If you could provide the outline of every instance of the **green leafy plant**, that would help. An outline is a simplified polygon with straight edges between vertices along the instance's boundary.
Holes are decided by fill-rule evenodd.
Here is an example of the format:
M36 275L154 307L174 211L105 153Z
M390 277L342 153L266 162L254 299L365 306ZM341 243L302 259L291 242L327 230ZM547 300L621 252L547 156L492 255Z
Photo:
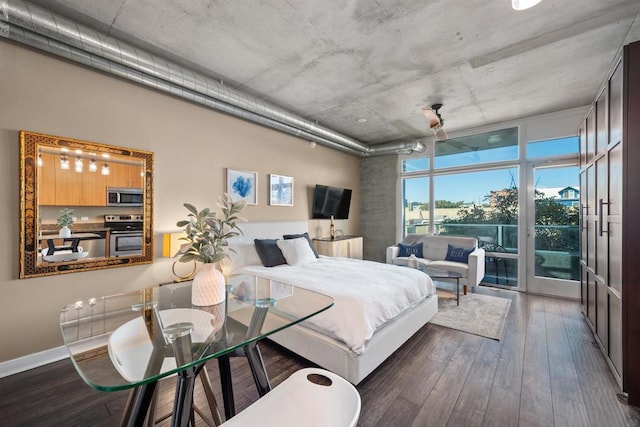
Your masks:
M207 208L200 211L192 204L184 203L185 208L189 211L188 219L177 222L177 227L183 227L186 234L181 240L186 240L188 246L182 250L182 254L179 259L181 262L198 261L205 263L216 263L223 260L227 256L228 246L228 239L242 234L241 230L235 223L246 220L238 215L247 203L243 200L234 202L226 192L224 197L220 197L217 206L221 208L222 216L218 217L216 213Z
M72 209L66 208L61 210L57 218L57 225L58 225L62 227L66 226L70 226L74 223L73 214L74 210Z

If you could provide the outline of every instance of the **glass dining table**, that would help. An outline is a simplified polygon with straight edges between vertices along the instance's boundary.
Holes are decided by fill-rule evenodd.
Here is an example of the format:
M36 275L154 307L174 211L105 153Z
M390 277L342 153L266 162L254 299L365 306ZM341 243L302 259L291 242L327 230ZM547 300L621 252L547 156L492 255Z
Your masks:
M191 306L191 282L173 283L132 292L73 302L61 309L60 324L64 341L76 370L88 385L99 391L131 390L122 418L121 425L140 426L154 416L154 394L159 380L172 375L178 376L173 407L172 426L186 426L194 416L193 393L197 377L201 378L209 406L216 406L205 365L208 360L218 359L226 419L235 414L229 357L238 356L246 357L260 396L266 394L271 388L257 342L269 335L296 324L330 308L334 304L331 297L289 284L250 275L239 275L228 278L226 301L215 306Z

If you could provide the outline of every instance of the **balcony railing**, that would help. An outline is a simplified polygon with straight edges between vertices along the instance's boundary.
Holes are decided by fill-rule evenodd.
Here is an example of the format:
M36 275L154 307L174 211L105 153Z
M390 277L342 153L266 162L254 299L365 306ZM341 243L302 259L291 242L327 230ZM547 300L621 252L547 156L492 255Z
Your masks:
M435 225L435 233L442 235L453 235L474 237L478 238L480 246L485 248L486 252L485 263L485 283L512 286L517 286L517 278L518 230L516 224L474 224L440 223ZM535 276L571 280L579 280L579 227L575 225L537 225L535 229ZM405 233L427 234L428 230L428 224L411 224L405 226Z

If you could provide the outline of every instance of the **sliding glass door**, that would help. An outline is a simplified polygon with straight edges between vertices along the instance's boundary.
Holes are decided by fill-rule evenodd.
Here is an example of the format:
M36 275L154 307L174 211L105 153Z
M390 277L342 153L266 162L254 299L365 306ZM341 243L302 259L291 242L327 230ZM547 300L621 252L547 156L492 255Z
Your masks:
M546 164L539 166L533 164L531 173L534 185L532 191L529 192L530 202L534 208L527 219L531 225L528 232L528 292L574 298L579 296L579 253L580 249L579 230L579 196L580 190L578 166L550 166Z
M435 206L434 227L435 234L477 237L479 246L486 250L484 283L496 286L503 286L515 289L519 288L518 273L519 256L518 243L518 218L519 214L518 191L518 168L514 167L434 176L434 202Z

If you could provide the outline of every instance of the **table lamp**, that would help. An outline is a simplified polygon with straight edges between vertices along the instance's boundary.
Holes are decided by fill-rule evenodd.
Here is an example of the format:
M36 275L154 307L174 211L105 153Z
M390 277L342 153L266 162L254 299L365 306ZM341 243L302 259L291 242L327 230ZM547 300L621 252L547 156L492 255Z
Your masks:
M193 268L185 275L178 274L176 271L176 265L180 263L178 257L187 251L189 244L180 239L187 235L183 232L178 232L176 233L167 233L163 234L163 257L176 258L172 265L172 273L176 278L173 282L180 282L192 279L196 271L197 266L195 260L193 262Z

